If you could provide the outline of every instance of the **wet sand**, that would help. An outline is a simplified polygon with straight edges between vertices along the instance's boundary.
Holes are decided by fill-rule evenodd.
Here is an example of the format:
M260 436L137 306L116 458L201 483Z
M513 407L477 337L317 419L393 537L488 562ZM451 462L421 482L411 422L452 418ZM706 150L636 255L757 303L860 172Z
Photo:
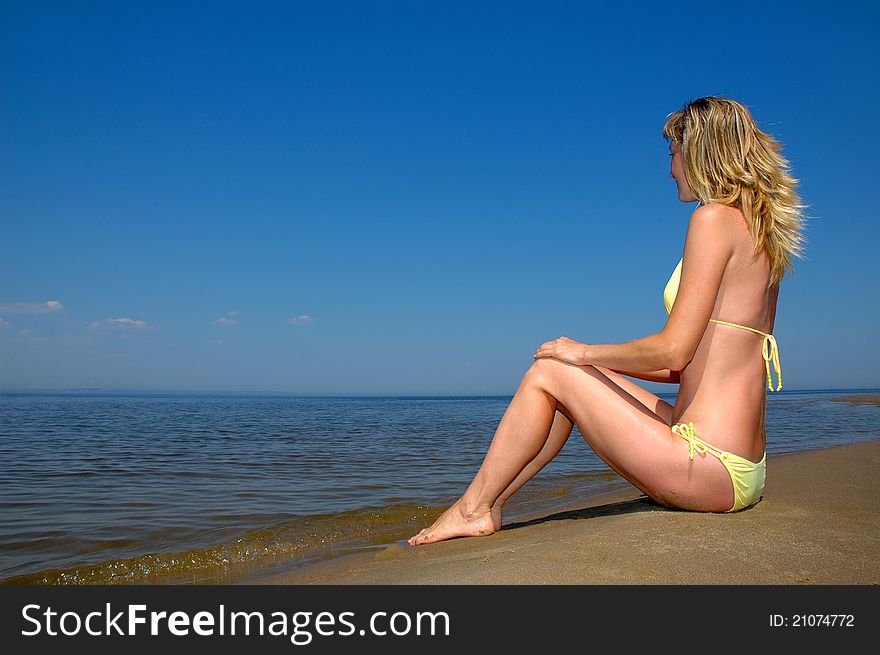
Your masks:
M808 452L768 457L766 486L763 500L751 508L730 515L667 510L635 490L597 500L583 507L512 525L489 537L464 538L412 548L403 542L375 552L352 555L250 582L277 584L880 584L880 440Z

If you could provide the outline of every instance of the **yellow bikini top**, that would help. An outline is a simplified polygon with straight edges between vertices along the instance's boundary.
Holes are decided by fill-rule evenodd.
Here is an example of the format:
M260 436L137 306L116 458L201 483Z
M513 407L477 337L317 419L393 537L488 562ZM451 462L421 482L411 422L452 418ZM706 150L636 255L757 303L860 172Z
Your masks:
M782 375L777 343L775 337L753 328L721 320L708 319L712 322L750 331L763 336L762 355L766 366L768 389L773 391L770 365L772 361L777 375L778 385L775 391L780 391L782 387ZM667 283L663 294L664 302L667 314L671 313L679 289L681 272L683 260L680 260Z

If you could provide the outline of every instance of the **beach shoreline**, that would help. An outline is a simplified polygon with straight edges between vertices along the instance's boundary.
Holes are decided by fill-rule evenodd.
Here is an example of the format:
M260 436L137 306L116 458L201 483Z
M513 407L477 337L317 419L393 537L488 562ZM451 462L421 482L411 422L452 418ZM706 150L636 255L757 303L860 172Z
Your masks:
M244 581L249 584L876 584L880 583L880 535L876 529L880 515L880 439L861 443L768 457L768 475L763 500L751 508L732 514L699 513L666 509L634 490L592 499L588 505L509 525L490 537L457 539L415 548L397 543L375 551L353 554L281 573L263 575Z
M100 467L91 460L90 431L74 430L50 450L38 436L39 420L12 441L19 461L32 462L21 493L43 493L42 480L53 490L58 476L64 476L64 493L46 496L46 515L13 500L5 506L17 516L7 524L3 584L198 584L282 583L358 558L386 558L408 567L411 562L394 558L413 550L405 541L448 508L470 476L461 473L476 469L485 433L503 408L496 402L414 401L345 401L347 422L315 434L312 424L339 403L283 403L269 412L237 397L196 403L175 397L160 402L138 398L114 404L110 418L124 411L150 418L173 415L186 403L202 433L213 436L181 459L167 457L193 427L174 420L146 452L139 448L150 431L130 431L117 437L118 452L103 451ZM591 530L617 515L617 522L634 520L626 515L662 510L596 458L578 438L573 444L505 506L504 540L528 530L588 519ZM854 396L851 390L797 394L774 398L774 436L768 452L768 492L778 491L777 459L877 439L879 393L875 388ZM79 419L75 426L96 425L115 435L113 420L93 422L91 400L73 404L64 399L47 405L50 418L61 411ZM52 538L29 543L15 526L51 526ZM8 401L4 408L24 420L33 414L33 399ZM96 481L114 488L115 503L106 506L93 493ZM380 409L394 418L366 432L362 425ZM386 459L366 456L378 446L404 457L389 467ZM869 482L852 488L852 498L877 496ZM247 448L250 435L275 435L254 452ZM199 506L198 521L182 520L181 509ZM248 429L228 430L244 415L257 422ZM95 507L88 515L60 511L64 506ZM293 432L284 418L294 415L303 428ZM327 457L338 463L336 475L327 476ZM157 486L139 472L145 469L163 482ZM149 525L171 526L169 531L143 531ZM842 504L825 508L831 515L847 509ZM328 569L329 581L344 578ZM101 539L108 532L126 539ZM212 493L221 482L227 493ZM769 507L762 502L754 511L760 513ZM678 520L667 517L660 527ZM218 458L227 464L217 469Z

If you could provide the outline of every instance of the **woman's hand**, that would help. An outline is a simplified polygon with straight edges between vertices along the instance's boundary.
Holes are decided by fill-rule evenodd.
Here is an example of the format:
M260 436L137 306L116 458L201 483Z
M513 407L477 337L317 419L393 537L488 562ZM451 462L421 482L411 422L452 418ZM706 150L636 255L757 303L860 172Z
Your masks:
M546 342L540 346L534 355L534 359L546 357L557 359L572 364L580 366L590 364L587 360L587 344L578 342L564 336L557 339Z

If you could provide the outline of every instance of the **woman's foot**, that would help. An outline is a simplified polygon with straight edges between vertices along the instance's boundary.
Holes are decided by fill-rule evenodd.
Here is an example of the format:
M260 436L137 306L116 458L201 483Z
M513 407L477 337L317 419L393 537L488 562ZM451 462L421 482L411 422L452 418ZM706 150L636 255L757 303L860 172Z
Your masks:
M408 543L413 546L431 543L462 536L485 536L496 532L492 510L488 509L471 512L466 512L460 498L436 520L432 526L424 529L409 539ZM498 521L500 525L500 507L498 513Z

